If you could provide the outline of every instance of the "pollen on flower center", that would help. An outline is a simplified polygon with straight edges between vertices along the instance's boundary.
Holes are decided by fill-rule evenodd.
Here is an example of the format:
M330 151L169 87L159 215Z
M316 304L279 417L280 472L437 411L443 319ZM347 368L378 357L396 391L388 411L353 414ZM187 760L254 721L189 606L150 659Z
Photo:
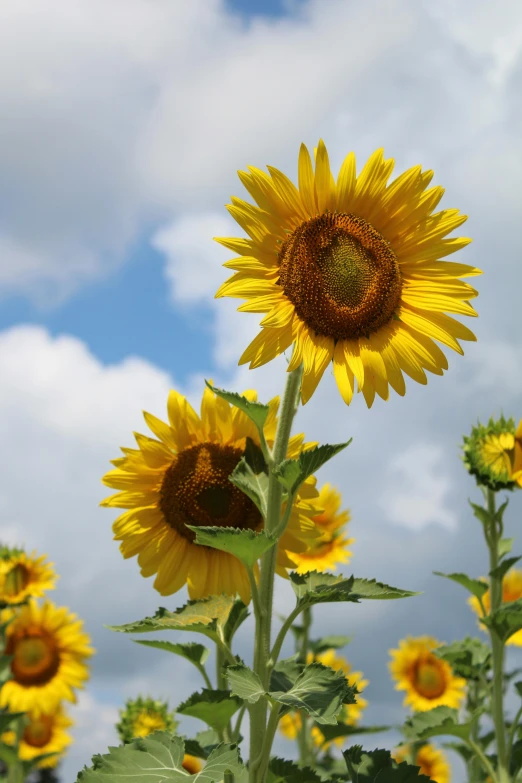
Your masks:
M391 319L400 301L402 284L398 261L386 240L364 219L353 215L328 212L302 223L284 242L279 253L280 269L279 283L301 319L318 334L339 339L351 339L366 336L379 329Z
M243 455L242 449L218 443L206 442L182 450L165 473L160 492L159 506L167 523L188 540L194 541L196 534L185 526L214 526L256 529L262 525L261 515L252 501L229 481L229 477Z
M418 692L427 699L436 698L442 695L445 689L445 681L443 673L437 663L429 661L420 661L415 669L414 676L415 685Z
M8 643L6 653L14 656L11 664L14 680L24 686L39 685L44 684L54 677L58 671L60 660L59 652L51 639L39 633L12 639Z
M29 745L40 748L43 747L49 743L52 737L53 729L53 719L49 716L43 715L37 718L32 718L30 724L24 729L23 740Z

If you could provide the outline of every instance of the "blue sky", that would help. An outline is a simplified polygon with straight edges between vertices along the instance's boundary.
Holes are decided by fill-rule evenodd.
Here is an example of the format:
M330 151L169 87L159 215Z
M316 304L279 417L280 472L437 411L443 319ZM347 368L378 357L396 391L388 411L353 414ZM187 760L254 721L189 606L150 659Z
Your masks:
M204 377L229 388L257 387L262 400L281 392L284 359L254 372L236 366L238 357L258 329L258 317L235 313L236 302L212 298L227 273L220 266L229 256L211 237L239 233L223 207L232 195L245 195L235 172L248 165L276 165L295 180L299 144L325 139L334 169L352 148L360 166L379 145L396 160L395 174L416 163L435 170L434 182L447 188L441 207L457 207L470 217L461 232L474 238L461 260L485 270L478 282L476 344L466 345L466 356L448 355L449 371L443 378L432 376L426 388L409 381L406 395L366 408L359 394L347 409L327 373L312 401L299 414L298 426L311 438L330 442L354 436L353 445L319 475L338 486L352 514L353 561L346 570L424 592L415 602L345 611L325 610L317 620L321 630L339 626L355 636L347 655L370 680L368 722L400 722L404 713L387 675L387 649L408 633L430 633L448 641L476 630L475 621L455 586L437 583L432 570L486 573L486 558L466 502L477 491L460 464L459 442L474 421L502 412L521 418L522 380L520 237L522 12L517 0L452 2L311 0L284 2L197 0L178 4L165 0L51 0L42 7L20 0L6 8L0 38L6 69L0 88L3 140L0 151L0 439L7 445L0 482L3 537L49 553L62 576L54 598L83 617L97 649L91 683L75 710L76 742L62 769L66 783L91 756L114 740L113 724L122 700L141 691L169 697L174 707L200 685L189 670L147 650L102 627L151 614L160 604L175 608L186 595L160 598L132 560L123 561L111 534L111 512L97 507L105 492L99 480L122 445L131 445L133 430L144 431L142 408L163 417L168 389L174 386L198 405ZM510 504L507 527L516 534L522 506L517 495ZM278 609L289 607L289 592L279 584ZM240 640L242 654L248 655L249 626Z

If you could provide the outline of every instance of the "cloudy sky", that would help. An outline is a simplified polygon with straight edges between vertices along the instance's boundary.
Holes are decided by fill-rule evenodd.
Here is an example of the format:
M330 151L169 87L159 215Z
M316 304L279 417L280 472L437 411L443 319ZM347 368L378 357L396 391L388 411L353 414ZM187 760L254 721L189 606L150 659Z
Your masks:
M3 445L0 497L3 539L48 553L62 576L54 597L84 618L97 650L89 686L75 710L76 742L63 767L63 783L71 783L82 765L116 739L112 727L121 701L142 691L178 704L200 685L195 670L103 628L151 614L158 605L180 606L186 596L160 598L132 560L124 562L110 532L113 512L97 508L105 492L99 479L134 430L143 431L142 408L162 417L169 388L177 388L197 404L205 377L229 389L256 387L264 400L282 390L284 361L253 371L237 367L237 358L256 331L258 318L236 313L234 300L212 300L226 274L221 265L230 255L210 237L238 233L223 206L232 194L244 196L235 171L248 165L275 165L295 179L299 144L325 139L334 169L352 148L361 164L377 146L396 159L396 173L416 163L435 170L434 182L447 188L441 207L456 207L470 216L463 232L475 241L459 254L463 262L481 267L475 344L466 344L466 356L451 355L446 377L431 376L427 388L409 382L406 396L377 401L369 412L360 394L347 409L327 373L312 401L300 412L297 426L313 439L334 442L353 436L353 445L321 472L320 479L335 482L352 512L351 533L356 539L350 571L424 593L408 601L324 609L317 630L355 634L347 654L370 681L367 723L398 723L404 713L387 675L387 650L406 634L430 633L447 642L476 630L459 587L437 581L432 570L486 573L485 551L466 501L479 495L460 463L459 442L475 420L499 414L522 416L521 185L522 5L515 0L437 0L62 0L1 0L0 73L0 435ZM521 497L513 497L507 516L508 530L516 536L522 513ZM291 605L287 587L280 585L279 609ZM393 734L364 743L390 745ZM239 641L247 655L248 628Z

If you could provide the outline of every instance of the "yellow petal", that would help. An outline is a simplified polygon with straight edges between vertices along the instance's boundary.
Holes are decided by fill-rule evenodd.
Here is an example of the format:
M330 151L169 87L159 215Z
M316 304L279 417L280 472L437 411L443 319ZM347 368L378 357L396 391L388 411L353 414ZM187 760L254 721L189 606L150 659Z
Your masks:
M317 151L315 175L315 185L317 196L318 211L321 213L335 208L335 192L332 192L332 176L330 167L328 154L323 140L319 140Z
M307 212L310 217L316 216L318 212L315 197L314 173L312 164L308 150L304 144L301 144L299 155L298 168L298 181L300 196Z

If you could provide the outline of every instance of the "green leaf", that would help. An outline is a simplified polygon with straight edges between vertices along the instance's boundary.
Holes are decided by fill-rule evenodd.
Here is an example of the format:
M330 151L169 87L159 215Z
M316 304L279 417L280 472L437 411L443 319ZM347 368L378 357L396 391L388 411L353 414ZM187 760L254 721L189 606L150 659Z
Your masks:
M519 696L522 698L522 681L518 681L514 683L514 686Z
M369 600L392 600L420 595L420 593L401 589L378 582L374 579L370 580L361 578L354 578L353 583L353 592L358 599Z
M302 483L328 461L339 453L351 443L352 439L344 443L332 445L327 444L319 446L301 453L297 459L286 459L274 468L274 472L279 481L287 490L292 496Z
M298 661L298 656L295 655L287 659L280 660L275 666L271 673L269 686L271 691L281 691L286 692L291 689L304 670L304 664Z
M241 700L236 697L232 696L230 692L225 690L217 690L203 689L199 692L195 692L177 708L176 712L180 714L197 718L207 723L207 725L219 732L224 730L232 716L238 710L241 705Z
M509 771L514 781L516 776L522 767L522 740L517 740L513 745L511 752L509 763Z
M342 648L350 643L353 637L351 637L340 635L332 635L330 636L322 637L321 639L310 642L310 648L314 655L318 655L328 650Z
M239 599L235 599L228 617L222 629L223 638L228 646L229 646L236 631L246 619L250 615L247 606Z
M137 643L145 646L160 649L180 656L188 660L198 667L202 667L207 659L210 651L203 645L196 643L173 643L168 641L144 640L132 640Z
M433 650L434 654L440 658L448 662L456 675L469 679L478 679L479 675L479 670L488 666L491 658L491 651L488 645L476 638L466 637L465 639L456 641L447 645L443 645Z
M144 633L168 630L198 632L214 638L217 630L223 630L226 624L235 602L232 596L212 596L206 599L195 601L190 601L182 607L172 612L162 608L158 609L154 616L120 626L106 626L111 630L126 633Z
M231 693L239 698L252 704L257 702L261 697L265 695L265 690L258 675L244 664L238 664L236 665L228 666L225 673L229 681Z
M363 751L361 746L356 745L343 752L344 757L351 779L352 783L429 783L430 779L424 775L420 774L420 768L406 763L397 764L392 758L388 750L378 749L369 752Z
M490 615L480 618L480 622L490 628L494 629L503 642L507 641L513 634L522 629L522 599L518 599L514 601L502 604L497 611Z
M337 722L336 718L345 703L355 703L356 688L349 685L341 671L337 672L319 663L313 663L305 667L291 688L287 691L274 691L269 694L272 699L294 710L303 709L320 724L333 724Z
M451 580L461 585L473 595L479 599L481 599L488 590L490 586L483 580L473 579L465 574L459 573L446 574L438 571L433 571L434 574Z
M488 574L492 577L495 577L501 579L503 579L505 575L510 569L514 565L522 558L522 555L521 556L508 558L502 562L494 569Z
M501 560L505 555L510 553L515 539L513 538L502 538L498 543L498 555Z
M471 729L481 713L477 713L470 719L464 723L459 724L458 719L458 710L444 706L440 706L428 711L416 713L406 719L404 726L404 732L407 737L411 739L427 739L431 737L447 735L455 736L465 740L469 740Z
M292 572L288 575L297 598L297 605L304 607L320 603L345 601L358 602L360 598L352 593L354 577L346 578L340 575L335 575L327 573L313 572L302 574Z
M265 552L276 544L278 540L275 536L264 531L257 532L249 529L198 526L186 525L196 533L195 543L209 547L232 554L249 568L253 568L254 565Z
M231 392L214 387L205 380L206 386L219 397L243 412L252 420L259 430L263 429L265 423L269 413L269 406L258 402L250 401L245 397L235 392Z
M230 481L252 500L264 518L266 518L267 509L268 487L268 473L265 465L261 463L252 445L236 466L229 478ZM247 437L247 447L249 440Z
M184 742L180 737L171 735L165 732L156 732L148 736L117 747L110 747L107 754L95 756L91 767L79 773L76 783L134 783L139 780L139 783L197 783L216 783L223 780L225 772L229 771L235 775L240 775L244 769L236 746L223 744L214 749L208 758L203 770L195 775L188 775L182 765L184 754Z
M293 761L286 760L276 757L270 758L269 768L270 783L321 783L322 779L311 767L299 766Z
M336 725L316 725L323 735L325 740L329 742L341 737L353 736L354 735L376 733L390 730L391 726L370 726L350 725L343 723L339 723Z
M6 712L2 710L0 713L0 733L4 731L10 724L25 716L26 713L22 712Z
M486 508L473 503L470 500L469 503L473 511L475 517L485 526L489 525L491 521L491 516Z

